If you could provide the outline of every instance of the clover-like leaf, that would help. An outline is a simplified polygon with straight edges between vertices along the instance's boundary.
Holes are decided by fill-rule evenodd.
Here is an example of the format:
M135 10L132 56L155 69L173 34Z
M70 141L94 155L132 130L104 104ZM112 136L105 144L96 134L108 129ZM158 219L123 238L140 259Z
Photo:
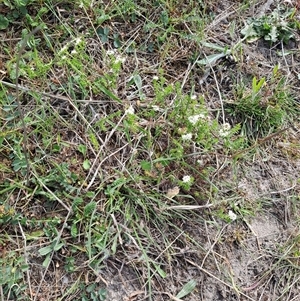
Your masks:
M7 28L9 24L9 21L4 15L0 14L0 30L3 30Z

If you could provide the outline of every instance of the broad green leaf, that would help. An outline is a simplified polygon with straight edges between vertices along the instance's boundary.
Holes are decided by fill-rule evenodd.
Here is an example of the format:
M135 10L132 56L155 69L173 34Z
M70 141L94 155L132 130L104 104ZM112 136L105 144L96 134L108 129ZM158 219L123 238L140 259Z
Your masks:
M42 266L43 264L43 267L47 268L50 262L51 258L50 254L48 254L43 262Z
M119 34L114 34L113 37L114 35L114 39L113 43L115 48L120 48L122 46L121 42L119 38Z
M210 55L203 59L197 61L198 64L205 65L209 65L213 64L219 59L224 57L229 54L223 53L217 53L219 54L214 54Z
M20 267L23 273L24 272L25 272L29 270L29 265L25 264L24 264Z
M33 240L37 239L42 236L44 235L44 231L42 230L38 230L27 234L25 232L26 240Z
M59 243L53 246L53 250L56 251L60 250L65 244L62 242L60 243Z
M110 20L110 16L106 14L102 14L104 15L99 15L101 16L97 17L96 21L98 25L100 25L107 20ZM99 34L98 31L97 34Z
M84 209L84 216L86 217L90 217L90 215L92 215L95 210L97 205L96 202L92 201L90 203L86 204L86 205Z
M278 39L278 35L279 35L276 27L274 26L272 26L272 27L269 34L265 39L267 40L271 40L272 42L276 42ZM270 38L267 38L268 37Z
M109 36L109 31L110 31L108 27L101 27L96 30L96 31L102 42L104 43L108 42L109 39L108 34Z
M95 192L93 191L89 191L86 193L86 197L91 198L93 198L95 196Z
M40 251L38 251L41 256L44 256L50 253L50 251L51 253L53 249L51 245L49 246L44 247L40 249L38 250Z
M87 150L87 146L85 145L82 144L78 145L78 151L84 155L85 157Z
M1 14L0 15L0 30L3 30L7 28L9 24L9 23L8 19Z
M162 278L166 278L167 275L165 271L163 269L162 270L160 266L154 263L153 263L155 267L156 270Z
M83 167L85 170L89 170L91 166L91 164L89 160L87 159L86 160L85 159L83 163Z
M206 47L209 48L223 52L225 51L225 48L216 44L211 43L207 42L202 42L201 44Z
M274 67L272 72L273 76L277 76L275 75L277 74L280 67L280 65L278 64L276 65L274 66L276 67Z
M89 293L94 292L96 288L96 284L94 283L92 284L90 284L86 289L87 292Z
M135 74L133 77L134 82L136 86L138 89L139 90L143 89L142 88L142 80L139 74Z
M196 282L193 278L192 280L191 280L187 283L185 284L181 290L176 296L176 298L180 299L186 296L192 292L195 288L197 283Z
M112 99L119 102L120 104L121 102L121 100L115 95L100 83L97 83L97 87L107 96Z
M107 293L106 289L102 288L100 288L98 292L98 295L101 301L102 301L106 300L107 294Z
M119 234L116 234L113 241L111 248L113 256L115 254L117 249L117 245Z
M241 30L241 34L247 38L247 39L250 38L254 38L254 37L258 39L259 37L257 31L254 29L253 24L254 23L252 23L247 25Z
M89 134L89 138L92 145L95 149L97 151L99 150L100 146L96 136L93 132L90 132Z
M145 96L143 92L142 91L142 79L140 75L139 74L135 74L132 78L137 88L138 88L139 96L141 99L141 100L145 98Z
M143 160L140 164L141 164L141 168L145 171L150 171L151 169L151 162Z
M259 92L261 88L264 84L265 82L265 78L260 79L257 83L257 81L256 77L253 77L252 84L252 88L253 92L257 93L258 92Z
M78 233L78 230L76 224L73 223L71 227L71 235L73 238L77 237Z

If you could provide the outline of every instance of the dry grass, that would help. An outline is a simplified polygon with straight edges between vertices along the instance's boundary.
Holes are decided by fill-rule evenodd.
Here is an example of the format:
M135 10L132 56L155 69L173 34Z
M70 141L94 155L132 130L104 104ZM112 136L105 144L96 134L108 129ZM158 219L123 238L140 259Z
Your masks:
M29 1L22 10L13 0L0 5L0 13L5 14L10 22L2 34L0 58L0 127L0 245L1 259L0 300L177 300L185 298L189 300L270 300L294 300L298 299L299 259L298 207L299 195L299 143L298 60L298 32L286 45L280 42L269 44L262 37L252 44L240 34L248 17L259 18L263 9L267 15L280 6L283 11L295 7L297 3L251 2L212 1L208 3L189 1L134 2L129 0L124 2L67 1L63 3L48 1ZM299 14L296 9L287 20L297 25ZM20 52L20 44L28 39L25 50ZM35 26L40 26L40 30L29 36ZM22 112L17 110L18 100ZM29 138L24 140L24 131ZM25 153L30 163L26 164Z

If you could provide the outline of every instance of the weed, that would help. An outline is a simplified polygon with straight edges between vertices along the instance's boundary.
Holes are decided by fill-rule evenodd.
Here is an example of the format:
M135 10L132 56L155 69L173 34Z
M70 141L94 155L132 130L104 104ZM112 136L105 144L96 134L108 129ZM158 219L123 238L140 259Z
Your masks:
M9 25L9 23L13 22L19 18L20 18L24 17L27 13L27 6L31 4L34 1L30 0L7 0L3 2L9 9L9 13L5 16L1 14L0 17L0 29L6 29Z
M247 21L248 24L241 30L242 35L245 36L248 42L252 42L258 39L263 38L271 43L275 43L279 41L286 43L291 39L295 37L294 31L299 28L299 22L295 17L295 9L289 9L284 11L281 9L276 9L269 15L264 15L260 17L256 18L252 18Z
M206 29L218 8L216 4L191 1L114 1L107 3L96 1L19 1L5 0L6 9L19 12L14 16L0 16L0 27L16 37L27 41L19 63L19 77L20 103L28 134L27 151L31 167L28 184L24 182L26 167L23 148L24 144L15 93L17 51L22 42L1 41L0 70L4 69L0 93L0 190L1 253L4 246L16 241L7 251L6 261L0 260L1 271L4 276L0 285L5 299L39 300L45 289L49 300L107 300L111 286L108 271L134 268L136 278L145 287L150 300L156 300L157 291L167 290L166 294L178 299L193 294L198 289L196 279L178 278L175 271L182 262L184 267L191 261L213 257L209 264L216 263L220 273L219 255L209 229L201 232L208 225L239 224L244 217L250 217L257 206L231 196L238 188L231 183L226 189L221 184L225 177L229 181L233 155L245 151L252 140L276 131L294 120L298 113L291 89L278 65L262 78L254 77L249 81L234 64L231 71L233 79L240 83L226 88L214 84L197 80L204 66L217 73L220 60L231 56L237 64L240 57L236 56L249 35L226 46L214 36L213 43ZM277 19L275 15L252 27L252 31L267 22L277 30L273 37L270 32L256 32L262 37L275 40L288 38L292 32L283 31L279 24L283 20L291 30L296 19L292 12ZM170 293L168 286L163 285L171 279L181 284ZM51 274L60 275L54 281L59 290L46 290L46 285L53 288ZM202 46L216 51L213 55L202 56ZM30 28L38 26L41 30L38 34L30 36ZM32 277L33 290L26 284L25 277ZM236 38L234 25L228 34L232 39ZM21 256L20 251L29 254L33 256ZM247 156L240 156L240 161L247 160ZM102 280L108 285L104 290Z
M7 299L20 300L29 300L28 298L24 297L24 293L27 288L26 282L22 281L25 273L29 268L24 259L24 258L15 252L6 252L5 260L0 258L0 266L1 276L0 285L3 291L2 290L3 295L7 297Z
M236 99L234 102L226 104L226 110L233 119L235 123L240 123L242 132L249 137L261 137L275 131L284 125L289 124L290 116L297 116L297 106L287 86L286 87L284 77L279 78L276 74L268 81L264 78L257 80L255 76L252 80L252 86L250 89L242 85L236 89Z
M106 297L107 293L105 289L101 288L97 290L96 286L98 286L95 284L91 284L86 287L83 287L80 289L85 290L85 293L82 293L81 296L81 300L84 301L92 300L93 301L102 301L106 300Z

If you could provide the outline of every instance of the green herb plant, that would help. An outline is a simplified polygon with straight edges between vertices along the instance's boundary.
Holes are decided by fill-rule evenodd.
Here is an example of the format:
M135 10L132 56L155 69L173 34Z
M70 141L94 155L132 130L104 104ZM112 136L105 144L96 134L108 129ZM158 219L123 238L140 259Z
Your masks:
M245 37L248 42L253 42L261 38L271 43L275 43L281 41L284 43L286 43L295 37L295 32L300 26L299 21L295 17L296 8L292 8L285 10L279 8L274 10L271 14L261 16L256 18L252 18L248 19L245 27L241 30L241 34Z

